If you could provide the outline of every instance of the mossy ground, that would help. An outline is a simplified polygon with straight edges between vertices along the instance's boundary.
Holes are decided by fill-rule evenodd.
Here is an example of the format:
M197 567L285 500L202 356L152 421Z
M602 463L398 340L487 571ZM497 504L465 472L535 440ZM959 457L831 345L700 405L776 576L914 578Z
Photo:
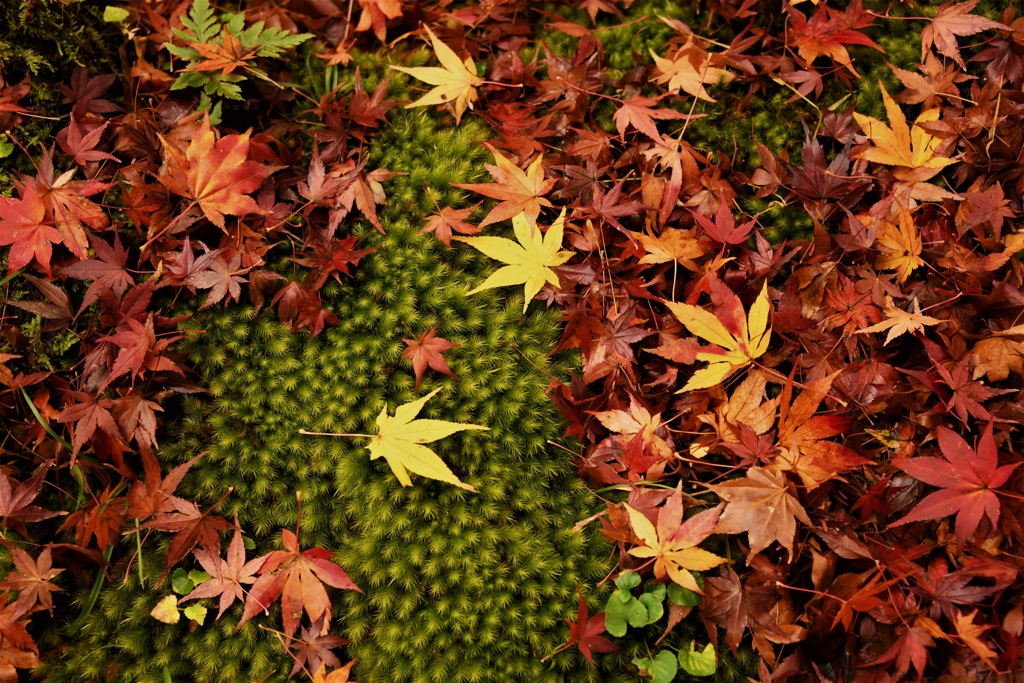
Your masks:
M220 512L235 513L261 553L274 548L280 528L294 528L298 513L294 492L302 491L302 544L328 548L367 594L335 594L335 632L353 641L347 653L360 659L356 674L359 681L565 681L614 680L591 670L578 654L567 653L541 664L565 639L564 617L574 613L577 584L588 593L609 570L610 549L594 527L576 534L572 524L594 512L596 500L575 477L571 455L547 443L558 439L564 426L545 393L549 372L561 373L560 362L547 356L557 340L557 314L535 305L523 317L521 296L465 295L485 275L485 260L467 247L445 248L431 235L419 235L420 217L433 207L426 189L456 181L479 181L487 151L471 143L484 132L472 123L439 127L432 115L419 111L397 113L393 125L374 143L370 165L409 173L389 184L390 201L381 213L387 236L367 229L362 244L380 248L363 262L352 280L329 286L324 297L341 322L315 338L291 333L270 316L239 307L211 311L190 322L206 331L184 346L210 393L190 401L160 452L168 464L209 450L183 483L181 494L211 503L230 486L235 489ZM79 680L162 681L165 666L175 681L248 681L291 666L275 636L249 623L236 634L237 608L220 622L196 628L156 623L148 614L162 592L140 589L134 569L127 584L107 588L81 636L48 680L66 680L73 671ZM455 436L437 444L437 452L479 495L422 479L403 489L382 461L371 462L361 441L300 436L298 430L367 432L383 406L405 403L439 385L443 388L422 416L487 425L490 431ZM462 345L446 355L458 379L430 375L417 395L402 341L435 324L440 335ZM160 557L147 556L147 584L151 589L160 571Z
M600 507L575 476L572 456L547 442L558 440L564 425L545 393L549 372L562 377L571 359L548 356L558 338L557 314L534 302L523 317L521 296L491 292L465 297L491 267L468 247L447 248L417 230L436 206L466 206L468 197L448 183L485 181L481 164L491 158L476 142L486 135L470 116L456 129L444 113L394 110L389 129L374 142L368 167L408 172L387 184L388 202L381 210L384 237L362 222L360 246L380 247L357 268L353 279L327 287L324 300L342 322L312 340L242 306L208 311L187 323L206 331L183 346L210 394L187 400L162 437L161 459L170 465L209 450L180 487L180 494L209 505L230 486L235 490L218 512L236 513L260 553L275 549L280 528L294 528L298 515L294 492L302 491L302 544L330 549L366 594L335 594L334 632L352 640L346 654L360 659L354 677L363 683L413 681L607 681L636 679L629 652L600 658L604 669L594 672L576 651L540 663L567 638L563 617L575 615L576 585L600 600L594 584L611 570L611 550L593 526L574 534L571 526ZM236 632L237 606L220 621L195 628L158 624L148 613L168 588L157 586L163 555L150 552L111 571L113 578L81 632L71 638L52 630L41 643L62 653L41 672L50 680L163 682L165 669L173 681L281 681L292 665L275 635L251 622ZM59 100L55 86L66 81L73 63L88 63L92 71L116 71L119 33L98 20L103 5L79 0L20 0L0 7L0 20L23 29L24 41L0 41L0 67L10 79L28 72L37 84L32 104L49 111ZM404 490L382 461L370 462L363 442L299 436L298 429L366 432L385 403L393 407L439 386L443 389L427 407L425 417L485 424L491 431L458 435L437 444L437 452L479 495L420 479ZM803 118L812 128L820 113L785 90L741 104L743 87L712 89L719 102L696 109L709 115L688 125L687 138L706 153L735 155L748 168L758 165L753 139L799 162ZM851 47L863 79L824 98L825 106L855 103L861 113L881 115L878 81L896 89L885 60L907 69L920 58L919 23L889 22L879 41L887 53ZM640 24L600 32L610 70L622 72L661 47L672 34L657 15L693 20L678 3L637 2L625 21L647 16ZM408 363L402 360L403 340L431 327L461 346L446 354L457 380L430 373L418 395ZM793 205L743 206L762 215L777 239L807 233L810 219ZM370 59L378 72L362 74L371 88L383 74L382 61ZM739 677L736 665L723 663L719 681ZM547 36L556 52L569 46L563 37Z

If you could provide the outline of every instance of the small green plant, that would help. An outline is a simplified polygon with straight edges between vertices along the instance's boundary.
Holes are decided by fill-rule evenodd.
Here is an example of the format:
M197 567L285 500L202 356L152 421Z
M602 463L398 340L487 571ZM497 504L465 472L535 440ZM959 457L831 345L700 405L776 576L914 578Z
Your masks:
M217 17L207 0L195 0L187 16L181 18L184 29L173 28L174 34L184 45L168 42L163 45L171 54L189 62L188 66L179 74L171 89L178 90L192 87L201 88L207 98L215 96L242 101L240 83L246 80L244 73L234 73L239 70L271 83L277 83L253 63L258 58L279 58L287 50L297 46L314 36L307 33L295 34L274 26L266 26L262 20L246 27L244 13L230 13Z
M702 600L701 594L675 584L646 584L642 594L636 597L631 591L642 583L638 572L628 571L621 574L615 581L617 590L610 595L605 610L605 628L611 636L624 637L629 627L640 628L654 624L660 620L665 613L665 598L678 607L689 608L697 606ZM650 676L654 683L669 683L674 679L680 667L690 676L712 676L717 670L715 647L710 642L701 650L697 650L694 642L690 641L689 648L678 653L665 649L650 657L633 659L633 664ZM698 584L703 590L703 581L699 574L693 574Z

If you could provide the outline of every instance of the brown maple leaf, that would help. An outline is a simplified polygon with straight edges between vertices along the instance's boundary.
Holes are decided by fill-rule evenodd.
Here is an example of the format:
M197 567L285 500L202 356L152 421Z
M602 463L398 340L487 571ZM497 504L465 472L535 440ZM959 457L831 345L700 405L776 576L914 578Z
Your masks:
M408 348L403 352L402 359L411 359L416 379L415 391L418 391L423 374L428 366L437 371L456 379L456 377L449 367L442 354L449 350L460 346L436 335L437 324L421 334L415 339L403 339Z
M656 104L662 97L651 98L638 96L623 100L621 106L615 113L613 117L620 139L624 141L625 130L630 126L655 141L660 140L661 136L656 127L655 120L679 120L697 118L702 115L691 116L668 108L656 109L651 106Z
M169 499L172 511L157 513L150 522L136 527L125 533L134 533L149 528L170 532L175 534L168 548L164 570L160 580L162 581L172 567L179 562L198 545L211 552L219 553L220 547L219 531L231 528L231 524L226 519L210 514L220 500L204 513L195 503L171 495ZM231 492L230 487L225 497Z
M224 215L242 216L262 212L254 199L247 195L259 188L267 177L279 169L249 160L250 133L226 135L217 140L207 114L184 153L166 138L162 138L165 155L165 162L157 179L177 195L191 199L211 222L223 229L225 225Z
M827 395L837 375L833 374L819 379L806 386L796 398L792 399L794 384L791 376L784 387L780 399L778 444L779 453L773 462L773 467L783 471L791 471L798 475L808 490L812 490L824 482L854 467L871 463L841 443L826 440L844 433L849 429L852 421L848 416L817 413L818 408Z
M53 610L52 593L61 589L49 581L64 571L64 569L52 569L51 549L46 546L35 560L24 550L13 546L9 548L16 569L8 573L6 579L0 583L0 588L20 591L16 602L15 613L19 616L26 615L38 609L46 609L52 616Z
M993 29L1010 30L1007 26L978 15L970 14L980 0L972 0L959 4L952 0L937 8L935 16L922 31L921 36L923 61L933 45L941 54L954 60L962 70L967 68L962 58L955 37L973 35L982 31Z
M446 246L450 246L452 231L465 235L473 235L479 232L481 228L465 221L479 206L479 202L470 207L457 210L447 206L438 210L427 218L427 224L418 232L422 233L434 232L437 238Z
M811 521L802 505L791 493L784 474L759 467L750 467L744 477L707 487L727 503L718 521L715 533L737 534L747 532L750 549L747 558L748 566L756 554L777 540L788 552L792 559L797 518L806 525L811 525Z

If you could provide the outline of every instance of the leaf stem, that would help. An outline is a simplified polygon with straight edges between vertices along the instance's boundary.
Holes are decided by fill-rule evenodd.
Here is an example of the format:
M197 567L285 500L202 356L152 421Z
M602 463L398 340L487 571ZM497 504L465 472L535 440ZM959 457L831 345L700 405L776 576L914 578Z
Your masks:
M301 429L297 432L302 435L319 436L344 437L363 438L378 438L378 435L365 434L361 433L342 433L320 432L309 431L304 429Z

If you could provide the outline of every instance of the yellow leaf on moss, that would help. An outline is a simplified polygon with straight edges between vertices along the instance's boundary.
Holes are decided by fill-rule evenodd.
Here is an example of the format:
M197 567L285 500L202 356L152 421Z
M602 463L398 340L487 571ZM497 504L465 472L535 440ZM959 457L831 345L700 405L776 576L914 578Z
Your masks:
M408 74L435 87L422 97L406 107L446 104L452 105L456 123L460 122L461 116L478 98L475 88L485 82L476 73L476 68L471 58L461 61L454 51L436 37L429 28L426 28L436 55L443 67L418 67L412 68L393 66L391 68Z
M384 407L376 420L378 431L368 446L372 460L383 456L403 486L412 486L409 472L455 485L466 490L475 491L473 487L461 482L437 454L421 444L433 442L463 430L487 430L485 426L427 419L415 420L416 417L427 401L440 391L439 387L420 399L397 407L393 416L388 415L388 407Z
M546 282L559 287L559 280L552 267L564 264L574 253L560 250L562 244L565 209L543 236L535 223L523 212L512 219L514 230L518 243L505 238L488 236L468 237L453 237L452 240L464 242L477 249L489 257L507 264L491 275L480 285L470 291L470 295L487 289L520 284L525 284L523 313L529 304Z

